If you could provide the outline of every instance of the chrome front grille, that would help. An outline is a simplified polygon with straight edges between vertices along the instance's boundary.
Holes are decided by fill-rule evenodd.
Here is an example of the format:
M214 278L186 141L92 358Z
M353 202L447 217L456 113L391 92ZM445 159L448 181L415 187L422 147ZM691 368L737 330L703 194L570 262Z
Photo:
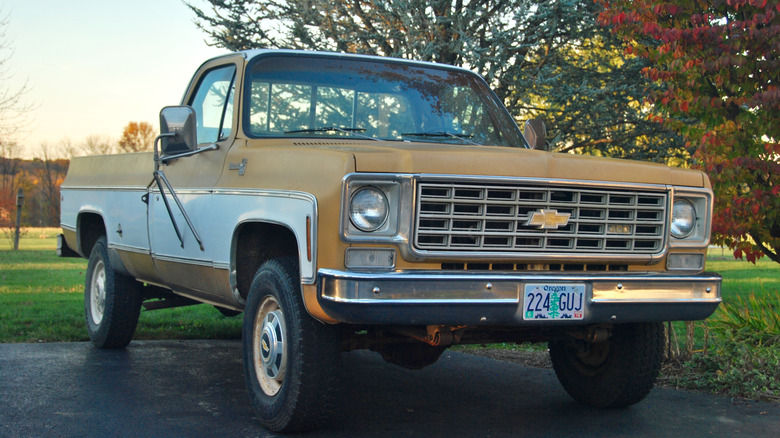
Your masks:
M585 188L573 186L544 186L503 184L487 185L464 183L419 182L417 189L416 221L414 235L414 245L417 250L433 252L541 253L657 254L663 250L666 232L667 192ZM558 219L570 215L565 225L542 229L540 225L529 225L529 220L535 215L543 218L545 209L550 217Z

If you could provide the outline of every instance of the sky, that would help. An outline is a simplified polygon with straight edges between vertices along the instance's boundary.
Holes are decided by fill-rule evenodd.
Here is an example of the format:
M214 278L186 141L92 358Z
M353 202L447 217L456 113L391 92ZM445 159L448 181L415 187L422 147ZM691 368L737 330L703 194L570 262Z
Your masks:
M66 139L77 145L92 135L108 137L118 141L124 127L131 121L151 123L157 130L160 108L178 104L195 70L205 61L227 51L206 45L206 34L195 26L193 14L181 0L0 0L0 16L7 19L6 38L14 52L7 65L12 76L8 86L16 90L26 82L30 89L24 100L35 107L30 116L30 123L16 138L24 146L23 157L29 158L38 155L42 144L55 146ZM203 6L204 0L192 0L192 4Z

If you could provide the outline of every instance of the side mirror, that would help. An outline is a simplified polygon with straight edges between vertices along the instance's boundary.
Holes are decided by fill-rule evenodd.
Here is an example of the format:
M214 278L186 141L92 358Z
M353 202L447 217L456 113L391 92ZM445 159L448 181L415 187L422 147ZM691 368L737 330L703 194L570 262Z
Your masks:
M196 151L197 149L197 130L196 115L194 109L189 106L169 106L163 108L160 113L161 145L161 149L163 156L169 156Z
M523 135L532 149L547 150L546 130L544 122L539 119L530 119L525 123Z

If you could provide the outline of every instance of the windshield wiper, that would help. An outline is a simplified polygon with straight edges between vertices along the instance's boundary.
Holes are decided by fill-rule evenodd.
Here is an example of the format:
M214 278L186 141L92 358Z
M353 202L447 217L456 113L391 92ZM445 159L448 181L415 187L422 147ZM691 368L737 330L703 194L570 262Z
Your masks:
M331 126L326 127L292 130L283 132L286 134L299 133L303 133L324 132L335 131L349 133L358 132L362 132L366 130L365 128L354 128L344 127L346 128Z
M359 133L367 130L364 128L339 127L333 126L327 126L324 127L304 129L285 131L284 134L305 133L328 132L333 131L347 133L355 136L361 138L363 138L375 141L383 141L382 139L360 134Z
M440 131L437 132L430 132L408 133L402 133L401 136L431 137L442 137L453 138L458 139L470 144L475 145L480 145L468 139L475 137L471 134L457 133L452 133Z

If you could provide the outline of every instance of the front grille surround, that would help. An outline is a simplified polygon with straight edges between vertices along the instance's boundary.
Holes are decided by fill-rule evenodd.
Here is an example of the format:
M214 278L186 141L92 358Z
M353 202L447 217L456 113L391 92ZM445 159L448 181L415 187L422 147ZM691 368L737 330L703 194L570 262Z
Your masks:
M667 243L667 228L670 193L665 186L620 187L525 181L518 182L504 181L495 182L418 180L416 190L414 228L411 241L415 253L432 257L476 256L481 257L532 257L548 255L559 257L564 254L569 258L658 258L665 252ZM532 214L546 210L570 214L568 223L558 228L541 229L527 224Z

